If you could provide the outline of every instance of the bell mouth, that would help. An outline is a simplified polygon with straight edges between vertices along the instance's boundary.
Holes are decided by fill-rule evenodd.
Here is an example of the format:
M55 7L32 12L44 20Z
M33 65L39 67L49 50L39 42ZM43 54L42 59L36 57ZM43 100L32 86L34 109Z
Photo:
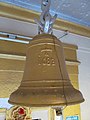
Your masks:
M63 103L55 104L47 104L49 105L43 104L39 104L41 105L36 104L32 104L31 105L29 104L19 103L11 102L9 99L8 102L9 103L13 105L17 105L31 107L55 107L59 106L57 107L62 106L64 106L68 105L66 106L70 105L79 104L85 101L84 99L81 101L75 101L78 103L72 102L71 104L71 102L67 104Z
M56 106L60 106L71 105L78 104L84 102L84 100L82 94L77 90L73 88L74 90L71 90L75 92L72 93L74 94L71 94L70 90L72 89L68 90L69 89L65 90L69 92L65 93L65 97L63 94L57 93L56 95L56 93L52 95L48 93L37 94L37 92L36 90L36 94L30 93L30 91L28 91L28 92L24 90L25 91L20 90L20 89L11 94L10 99L8 101L10 104L17 105L32 107L45 107ZM62 91L61 88L60 91Z

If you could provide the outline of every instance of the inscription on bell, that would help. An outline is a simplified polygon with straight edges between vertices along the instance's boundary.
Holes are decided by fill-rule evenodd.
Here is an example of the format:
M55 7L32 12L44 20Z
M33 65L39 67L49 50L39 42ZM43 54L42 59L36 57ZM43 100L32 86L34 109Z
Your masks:
M52 56L52 50L50 49L51 50L47 49L43 49L45 50L41 50L40 54L38 56L38 65L47 66L55 66L55 60Z

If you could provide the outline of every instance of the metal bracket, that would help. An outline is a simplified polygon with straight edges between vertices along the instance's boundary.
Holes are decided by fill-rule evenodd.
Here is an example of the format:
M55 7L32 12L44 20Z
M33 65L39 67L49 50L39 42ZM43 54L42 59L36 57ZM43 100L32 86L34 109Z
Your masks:
M11 39L16 39L17 36L13 34L9 34L8 37Z
M55 21L57 17L57 14L56 14L52 17L50 13L49 12L51 1L52 0L42 0L41 7L42 12L40 16L40 20L39 22L36 18L35 21L37 23L38 27L38 31L39 35L41 33L52 33L52 28L53 24Z

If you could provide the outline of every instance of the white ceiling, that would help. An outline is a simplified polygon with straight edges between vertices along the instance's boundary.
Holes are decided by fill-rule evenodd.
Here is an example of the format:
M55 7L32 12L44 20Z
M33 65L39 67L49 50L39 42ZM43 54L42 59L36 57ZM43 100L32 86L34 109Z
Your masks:
M90 27L90 0L51 0L51 6L50 10L52 14L58 13L56 14L58 14L58 18L59 18L69 21L77 23L85 26ZM11 4L22 7L24 8L33 10L37 12L41 12L41 0L0 0L1 2L5 2Z

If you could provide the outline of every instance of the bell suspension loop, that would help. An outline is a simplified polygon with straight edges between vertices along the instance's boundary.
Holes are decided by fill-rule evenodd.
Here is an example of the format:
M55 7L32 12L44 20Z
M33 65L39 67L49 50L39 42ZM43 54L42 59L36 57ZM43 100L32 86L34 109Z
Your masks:
M36 18L35 21L37 23L38 27L38 32L39 34L44 33L48 34L46 33L50 34L49 33L51 34L53 32L52 29L53 24L55 21L57 17L57 14L53 15L55 16L53 18L49 12L51 1L52 0L42 0L41 7L42 12L40 16L40 20L39 22Z

